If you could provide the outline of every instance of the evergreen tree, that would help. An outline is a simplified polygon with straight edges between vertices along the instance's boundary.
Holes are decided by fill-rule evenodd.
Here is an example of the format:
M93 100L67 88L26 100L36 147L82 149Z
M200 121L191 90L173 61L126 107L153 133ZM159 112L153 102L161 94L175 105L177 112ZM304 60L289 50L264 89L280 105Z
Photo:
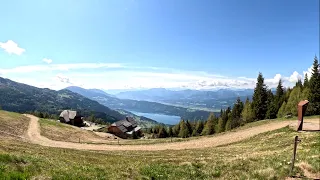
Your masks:
M309 108L311 115L316 115L320 114L320 72L320 68L319 64L318 59L315 55L312 71L312 74L309 82L310 92L308 99L310 103L309 104L310 107Z
M270 88L267 92L268 97L267 104L268 109L267 111L266 118L271 119L275 119L277 114L276 103L277 103L275 98L274 97L273 93L272 92Z
M294 87L291 93L286 106L285 111L286 114L290 114L290 113L295 116L299 115L298 114L297 106L300 101L304 100L304 98L303 96L301 87L299 85L295 87Z
M164 138L168 137L168 134L165 128L162 126L161 128L160 126L158 137L160 138Z
M223 127L223 121L222 117L219 117L218 120L217 128L216 132L219 133L223 132L225 127Z
M232 129L231 126L231 118L229 118L226 123L225 130L226 131L228 131ZM230 115L231 117L231 114Z
M299 78L297 82L296 83L295 87L300 87L302 90L303 86L301 79Z
M282 104L285 99L284 94L285 94L284 89L282 85L282 80L280 79L278 83L278 85L276 89L276 93L274 99L274 103L276 104L274 104L276 107L276 111L277 113L280 108Z
M172 127L170 126L168 130L168 135L169 137L173 137L174 136Z
M203 121L198 121L196 124L196 125L193 131L192 136L196 136L200 135L204 127L204 125Z
M304 88L307 87L309 87L309 81L307 73L305 75L304 81L304 85L303 83Z
M191 135L193 131L192 125L190 123L188 119L186 122L186 124L188 131L188 136L192 136Z
M201 134L204 135L210 135L215 133L214 130L216 120L215 120L216 118L213 113L210 113L209 117L207 121Z
M309 87L305 87L302 92L302 100L308 100L308 98L310 95L311 91ZM307 114L307 116L312 114L312 112L310 112L310 106L308 106L306 111L305 114L306 116Z
M251 105L251 104L248 98L247 99L245 103L244 108L241 114L241 116L243 120L243 124L245 124L253 121L254 117L253 112Z
M179 137L183 138L187 138L189 134L189 131L187 126L184 120L181 120L180 122L180 126Z
M284 101L279 110L277 114L277 117L280 118L284 117L286 115L285 111L286 107L286 102Z
M256 86L254 90L252 105L255 117L255 119L260 120L265 119L267 110L267 93L266 86L264 83L264 79L262 75L262 73L259 73L257 80Z
M240 126L241 122L240 121L241 113L243 109L243 104L239 97L238 97L236 102L233 107L231 113L231 127L232 129L236 127Z
M179 123L174 126L172 130L173 130L173 135L174 137L178 137L180 130L180 124L181 120Z

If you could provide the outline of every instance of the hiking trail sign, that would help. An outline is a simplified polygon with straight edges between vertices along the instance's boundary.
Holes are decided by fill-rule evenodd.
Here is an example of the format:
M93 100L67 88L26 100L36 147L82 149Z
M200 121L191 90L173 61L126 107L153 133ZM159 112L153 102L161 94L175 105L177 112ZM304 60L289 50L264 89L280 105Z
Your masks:
M300 101L298 104L298 124L297 131L302 131L303 125L303 118L305 114L309 101L307 100L303 100L305 101Z

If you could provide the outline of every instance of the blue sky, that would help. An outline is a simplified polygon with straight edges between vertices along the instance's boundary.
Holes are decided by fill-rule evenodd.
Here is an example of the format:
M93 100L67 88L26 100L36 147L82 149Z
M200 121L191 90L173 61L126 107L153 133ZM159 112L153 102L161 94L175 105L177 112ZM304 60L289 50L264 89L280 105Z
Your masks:
M85 0L73 1L67 0L43 1L5 0L0 3L1 16L0 41L0 76L40 87L46 87L54 89L60 89L70 85L76 85L88 88L116 89L161 87L170 88L185 88L206 89L226 87L248 88L253 87L259 71L263 73L269 86L273 87L281 77L288 87L304 74L309 72L315 54L319 56L319 0L270 0L266 1L246 0L242 1L234 0L117 0Z

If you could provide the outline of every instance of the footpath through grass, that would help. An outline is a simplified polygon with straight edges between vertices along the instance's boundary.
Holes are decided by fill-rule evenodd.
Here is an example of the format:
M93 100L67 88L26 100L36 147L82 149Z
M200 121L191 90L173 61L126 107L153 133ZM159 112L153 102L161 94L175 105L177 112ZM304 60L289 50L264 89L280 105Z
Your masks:
M227 179L283 179L288 175L292 153L293 141L294 136L298 134L302 141L298 146L296 167L294 173L302 177L304 173L298 166L302 162L308 164L311 168L309 169L311 173L315 174L320 172L320 138L319 133L303 132L305 133L298 133L288 128L284 128L275 131L262 134L241 142L221 147L203 149L174 151L170 150L155 152L130 151L124 152L105 152L83 151L65 149L42 147L17 140L13 141L9 140L0 140L0 177L28 179L34 178L71 179L183 179L210 179L214 178Z
M20 138L0 136L0 179L216 179L283 179L288 176L293 148L293 139L297 134L302 141L298 145L296 166L294 174L298 176L310 175L315 176L320 173L320 132L303 132L299 133L287 127L278 130L261 134L237 143L213 148L174 151L172 150L149 152L137 151L110 152L98 151L85 151L45 147L28 143ZM20 122L29 121L20 115L0 111L0 123L5 122L9 125L16 119ZM308 164L308 174L301 168L300 164ZM23 132L27 126L21 126Z

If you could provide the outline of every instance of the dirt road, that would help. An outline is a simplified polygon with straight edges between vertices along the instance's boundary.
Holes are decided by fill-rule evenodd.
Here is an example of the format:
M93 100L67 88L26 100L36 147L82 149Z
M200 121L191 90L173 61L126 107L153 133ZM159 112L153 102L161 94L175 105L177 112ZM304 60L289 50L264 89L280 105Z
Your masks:
M195 149L200 148L213 147L227 144L240 141L261 133L278 129L289 125L293 121L285 121L279 122L279 121L246 129L234 132L230 132L216 136L210 137L203 137L196 139L181 142L165 143L154 144L144 145L108 145L86 144L75 143L69 142L57 141L51 140L47 138L40 135L40 129L37 117L30 115L25 115L30 118L30 122L26 137L30 140L31 144L32 143L50 147L66 148L84 150L94 150L117 151L133 150L140 151L147 151L172 150Z

